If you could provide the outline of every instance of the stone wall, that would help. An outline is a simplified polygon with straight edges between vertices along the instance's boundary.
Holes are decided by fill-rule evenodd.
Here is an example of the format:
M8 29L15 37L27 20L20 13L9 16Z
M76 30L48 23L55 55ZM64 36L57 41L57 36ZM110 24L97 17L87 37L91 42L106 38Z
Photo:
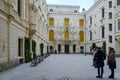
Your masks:
M17 59L13 59L15 60L12 60L8 62L0 63L0 72L4 71L11 68L16 66L19 65L19 60Z

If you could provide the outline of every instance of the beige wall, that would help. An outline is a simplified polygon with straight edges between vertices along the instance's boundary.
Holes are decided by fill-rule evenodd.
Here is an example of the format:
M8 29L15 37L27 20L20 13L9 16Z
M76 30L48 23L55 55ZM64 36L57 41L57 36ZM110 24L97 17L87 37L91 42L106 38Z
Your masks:
M0 62L4 62L8 60L8 25L6 20L2 18L1 17L0 15Z

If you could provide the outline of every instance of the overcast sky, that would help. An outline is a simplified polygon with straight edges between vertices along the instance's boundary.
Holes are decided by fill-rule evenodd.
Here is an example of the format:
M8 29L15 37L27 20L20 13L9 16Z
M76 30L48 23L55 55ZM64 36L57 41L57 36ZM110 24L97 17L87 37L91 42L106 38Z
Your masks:
M80 6L80 10L81 12L84 7L87 11L94 3L94 0L46 0L47 2L47 4L54 4L67 5L73 5Z

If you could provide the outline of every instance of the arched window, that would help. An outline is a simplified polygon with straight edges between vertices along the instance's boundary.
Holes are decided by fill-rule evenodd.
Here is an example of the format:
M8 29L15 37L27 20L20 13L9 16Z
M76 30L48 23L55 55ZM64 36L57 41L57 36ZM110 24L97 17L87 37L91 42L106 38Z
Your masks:
M82 31L80 31L79 36L80 42L84 42L84 32Z
M67 39L68 41L69 37L69 32L67 31L65 31L64 34L65 41Z
M50 30L49 35L49 41L54 41L54 34L53 30Z

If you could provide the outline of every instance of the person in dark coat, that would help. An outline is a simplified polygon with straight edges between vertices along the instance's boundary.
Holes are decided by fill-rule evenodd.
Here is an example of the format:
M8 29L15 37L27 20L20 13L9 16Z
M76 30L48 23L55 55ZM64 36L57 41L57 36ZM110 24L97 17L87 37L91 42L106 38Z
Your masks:
M94 61L96 62L97 68L98 76L95 77L98 78L102 78L103 77L104 69L103 70L104 65L104 61L106 58L106 54L102 51L100 47L98 47L98 49L95 55L94 56Z
M107 59L107 63L111 71L111 76L110 74L109 78L114 79L114 70L116 67L116 63L115 52L114 48L111 48L109 52L108 58Z

